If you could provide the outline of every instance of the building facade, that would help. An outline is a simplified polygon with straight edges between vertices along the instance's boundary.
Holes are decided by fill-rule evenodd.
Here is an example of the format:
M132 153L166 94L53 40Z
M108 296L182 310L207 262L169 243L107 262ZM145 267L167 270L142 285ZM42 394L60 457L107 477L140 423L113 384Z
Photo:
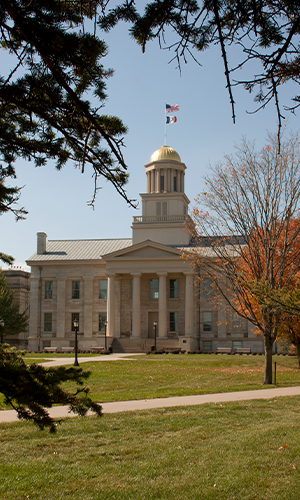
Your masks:
M5 277L7 285L13 290L14 294L14 302L19 305L19 312L23 313L25 310L27 315L29 315L30 309L29 310L30 300L30 273L23 270L19 268L11 268L6 270L2 270L2 272ZM18 348L19 349L27 349L29 333L29 325L25 331L17 335L7 335L4 337L4 341L9 343L9 344Z
M114 350L147 351L155 343L158 348L180 348L187 351L196 350L214 351L219 347L249 347L255 351L263 350L261 338L256 336L247 322L235 316L214 293L208 279L203 275L201 280L196 279L188 263L182 257L182 249L192 244L190 235L185 226L189 220L188 211L189 202L184 189L186 167L175 150L167 146L163 146L153 153L146 167L146 193L142 194L142 215L133 218L131 239L48 241L45 233L37 233L37 251L27 262L31 270L30 328L28 348L34 350L50 347L74 347L74 319L79 321L79 348L87 349L112 345Z

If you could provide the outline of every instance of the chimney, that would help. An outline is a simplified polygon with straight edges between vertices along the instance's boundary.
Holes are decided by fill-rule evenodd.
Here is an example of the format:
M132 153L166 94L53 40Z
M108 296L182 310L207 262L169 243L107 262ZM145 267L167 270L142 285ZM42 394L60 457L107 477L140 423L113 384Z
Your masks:
M43 232L38 232L37 235L37 254L44 254L46 251L46 244L47 234Z

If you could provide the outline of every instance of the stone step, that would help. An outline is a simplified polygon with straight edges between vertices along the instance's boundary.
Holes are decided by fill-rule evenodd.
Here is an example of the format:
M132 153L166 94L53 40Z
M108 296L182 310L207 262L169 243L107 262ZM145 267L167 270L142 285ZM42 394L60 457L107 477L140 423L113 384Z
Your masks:
M114 338L112 345L113 353L126 353L143 352L147 352L151 350L151 346L154 346L155 342L153 338ZM179 348L179 339L157 339L156 343L157 349L174 349Z

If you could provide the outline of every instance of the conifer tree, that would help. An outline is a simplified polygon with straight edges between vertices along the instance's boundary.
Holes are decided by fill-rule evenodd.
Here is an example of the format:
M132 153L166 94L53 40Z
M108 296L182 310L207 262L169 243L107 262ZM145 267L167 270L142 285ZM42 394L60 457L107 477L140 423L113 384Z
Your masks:
M104 68L102 61L108 50L106 44L98 37L97 30L94 29L97 9L102 3L98 0L74 0L70 1L58 0L3 0L0 4L0 46L6 64L2 64L0 70L0 104L1 108L0 131L0 159L7 176L13 177L15 173L14 167L16 159L33 160L36 166L44 166L49 159L56 160L56 168L61 169L69 159L83 171L90 168L95 180L93 203L96 195L99 177L103 177L113 184L117 191L130 205L134 204L127 197L124 187L128 177L127 168L121 151L126 128L118 117L102 114L106 98L106 79L112 75L112 70ZM5 177L1 169L0 174L1 181ZM9 70L5 70L8 61Z
M0 326L0 333L1 343L3 343L3 337L6 335L16 335L20 333L25 331L28 325L28 318L26 310L22 313L19 312L19 304L14 303L14 293L12 289L7 285L4 274L0 270L0 320L4 321L4 326Z
M158 40L160 47L169 50L179 67L191 57L201 64L201 52L215 45L219 46L224 68L226 87L228 91L231 104L233 122L236 115L235 110L234 89L235 85L243 85L248 92L255 91L256 110L263 109L271 100L276 104L279 123L281 127L282 111L279 105L279 87L288 82L300 83L300 5L298 0L154 0L139 8L139 3L125 1L116 6L107 0L104 13L100 20L100 26L107 31L116 25L120 19L129 23L132 35L145 52L148 41ZM300 95L296 94L286 108L293 111L300 106ZM201 67L202 72L206 69Z
M52 407L55 404L68 405L71 412L84 416L90 409L100 417L102 413L102 407L92 401L88 394L90 390L83 385L85 381L91 373L80 368L67 368L62 366L55 368L46 368L36 364L26 365L23 359L23 354L5 344L0 346L0 392L5 396L4 403L16 410L19 419L34 422L41 430L48 428L52 433L56 431L56 422L49 414L47 409ZM70 382L76 386L73 392L62 387L63 382Z

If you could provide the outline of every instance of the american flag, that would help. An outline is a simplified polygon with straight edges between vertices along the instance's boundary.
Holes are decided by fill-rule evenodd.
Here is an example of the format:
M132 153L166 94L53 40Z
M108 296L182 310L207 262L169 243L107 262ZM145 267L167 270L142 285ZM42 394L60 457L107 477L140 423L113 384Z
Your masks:
M176 112L179 111L179 106L178 104L172 105L166 104L166 113Z

